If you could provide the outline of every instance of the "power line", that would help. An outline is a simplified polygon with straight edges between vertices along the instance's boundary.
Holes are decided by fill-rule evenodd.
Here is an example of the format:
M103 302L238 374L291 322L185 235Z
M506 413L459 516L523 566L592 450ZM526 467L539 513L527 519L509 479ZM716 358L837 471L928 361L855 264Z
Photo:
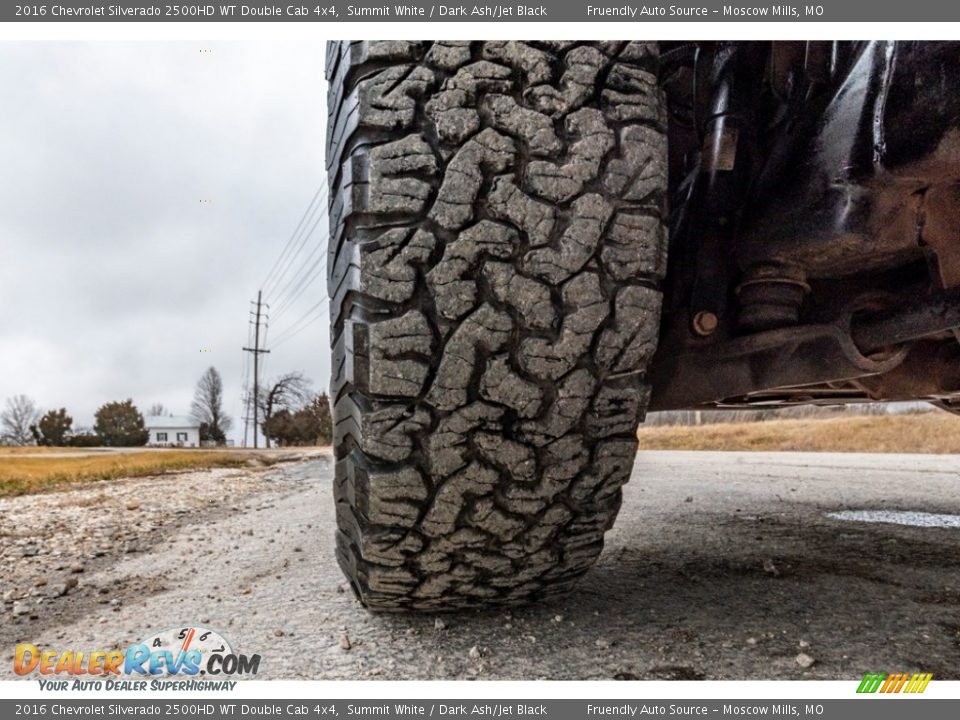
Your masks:
M269 288L265 288L265 292L269 299L277 300L285 287L289 286L291 281L287 278L292 269L294 278L304 263L297 261L317 227L328 214L327 210L326 193L323 193L321 199L310 212L305 222L302 226L296 243L278 271L275 275Z
M305 268L299 281L282 300L278 302L276 317L280 316L282 312L286 311L299 297L305 287L310 285L321 275L326 271L328 252L325 252L327 245L325 236L311 254L308 260L315 254L317 250L321 250L320 256L308 267L305 260L303 267Z
M323 297L302 315L274 338L275 343L284 338L312 313L329 301L327 297Z
M305 330L313 326L313 323L308 323L297 331L293 333L274 345L274 348L285 343L290 340L291 340ZM316 318L313 320L320 320L326 313L328 308L325 307L321 312L317 314Z
M327 298L323 298L292 325L279 337L274 340L274 348L275 348L291 339L311 325L311 322L317 320L328 311ZM318 309L321 309L314 319L308 317ZM308 322L299 327L303 320L309 319Z
M314 283L317 278L322 276L326 272L327 266L327 253L323 253L311 269L311 270L322 262L323 267L307 279L305 276L305 282L301 282L299 289L286 301L278 308L276 315L277 320L288 310L293 307L301 295Z
M287 257L282 269L274 276L271 287L264 287L265 292L269 298L277 299L276 291L287 274L295 264L295 260L306 244L310 236L326 213L326 196L323 201L319 202L309 214L310 218L302 226L300 230L300 237L295 248ZM311 226L310 223L318 209L322 212L316 219ZM309 231L306 231L307 226L310 226ZM320 189L325 190L325 186Z
M273 300L276 308L274 319L278 318L297 302L302 295L326 269L326 236L298 263L298 259L319 225L327 215L328 186L325 182L320 185L266 276L257 295L252 348L250 341L250 327L248 323L248 342L242 349L253 356L253 388L251 394L249 378L249 356L245 356L243 391L246 406L244 434L244 447L247 443L248 428L251 420L250 403L253 404L252 420L254 449L258 447L259 427L259 393L260 373L270 351L266 349L270 320L263 308L269 306L263 299ZM311 315L319 310L318 318L327 310L323 307L327 300L323 298L276 338L274 344L280 344L294 337L309 326ZM317 272L322 262L324 268ZM314 260L319 251L321 256Z
M316 261L305 270L319 251L322 258L327 245L325 238L317 243L303 261L299 263L299 269L295 270L283 286L278 291L279 282L275 285L273 298L278 307L288 300L296 288L290 292L291 286L299 287L317 265L320 259ZM312 235L320 223L326 216L325 210L316 219L310 229L304 237L304 242ZM293 259L297 258L296 254ZM292 262L288 267L292 266Z
M301 227L309 214L312 214L312 209L322 191L326 187L326 183L322 183L318 188L315 194L308 205L294 230L274 264L261 284L261 288L266 288L276 270L291 246Z

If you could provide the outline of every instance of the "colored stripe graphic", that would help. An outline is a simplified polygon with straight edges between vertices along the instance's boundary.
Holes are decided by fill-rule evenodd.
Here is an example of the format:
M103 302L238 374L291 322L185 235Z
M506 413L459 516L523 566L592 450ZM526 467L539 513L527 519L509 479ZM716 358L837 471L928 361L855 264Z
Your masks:
M932 673L894 673L890 674L880 673L866 673L856 691L858 693L867 694L878 693L884 694L907 693L914 694L923 693L932 678Z
M875 692L884 675L877 673L866 673L860 685L857 689L856 693L871 693Z
M914 675L915 681L912 678L911 683L912 689L909 689L905 692L918 693L923 693L932 678L932 673L920 673Z

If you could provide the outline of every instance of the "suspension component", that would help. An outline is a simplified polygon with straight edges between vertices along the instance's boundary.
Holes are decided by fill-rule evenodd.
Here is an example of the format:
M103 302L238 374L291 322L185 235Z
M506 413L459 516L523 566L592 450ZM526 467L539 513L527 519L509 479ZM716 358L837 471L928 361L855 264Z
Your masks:
M751 332L755 332L793 326L799 324L801 307L805 297L810 291L802 267L780 264L754 265L744 274L744 278L736 289L739 300L739 324L742 329Z

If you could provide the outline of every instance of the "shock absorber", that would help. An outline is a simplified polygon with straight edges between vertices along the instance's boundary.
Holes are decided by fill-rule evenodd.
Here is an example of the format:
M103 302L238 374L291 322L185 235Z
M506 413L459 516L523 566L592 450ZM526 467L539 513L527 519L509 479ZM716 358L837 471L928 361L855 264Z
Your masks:
M726 42L714 45L708 63L703 51L698 55L697 82L710 90L706 113L702 120L702 141L693 233L698 240L696 277L692 290L690 319L692 333L702 337L710 336L719 329L725 316L737 227L749 188L751 160L755 135L753 103L758 95L758 67L763 67L762 45Z

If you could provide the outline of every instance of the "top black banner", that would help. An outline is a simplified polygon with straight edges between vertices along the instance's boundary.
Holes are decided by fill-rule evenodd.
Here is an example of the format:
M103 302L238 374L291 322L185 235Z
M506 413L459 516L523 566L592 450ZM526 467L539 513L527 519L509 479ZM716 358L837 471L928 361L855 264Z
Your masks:
M366 0L286 3L282 2L207 3L203 2L158 3L147 0L61 0L57 2L3 4L0 8L0 21L29 22L89 22L120 21L301 22L333 23L352 22L605 22L849 22L881 21L898 22L936 22L960 20L960 6L946 5L940 0L914 0L908 4L889 0L821 0L822 4L774 4L750 0L739 2L708 0L666 4L647 4L609 0L549 0L525 2L471 2L463 3L422 0L395 3Z

